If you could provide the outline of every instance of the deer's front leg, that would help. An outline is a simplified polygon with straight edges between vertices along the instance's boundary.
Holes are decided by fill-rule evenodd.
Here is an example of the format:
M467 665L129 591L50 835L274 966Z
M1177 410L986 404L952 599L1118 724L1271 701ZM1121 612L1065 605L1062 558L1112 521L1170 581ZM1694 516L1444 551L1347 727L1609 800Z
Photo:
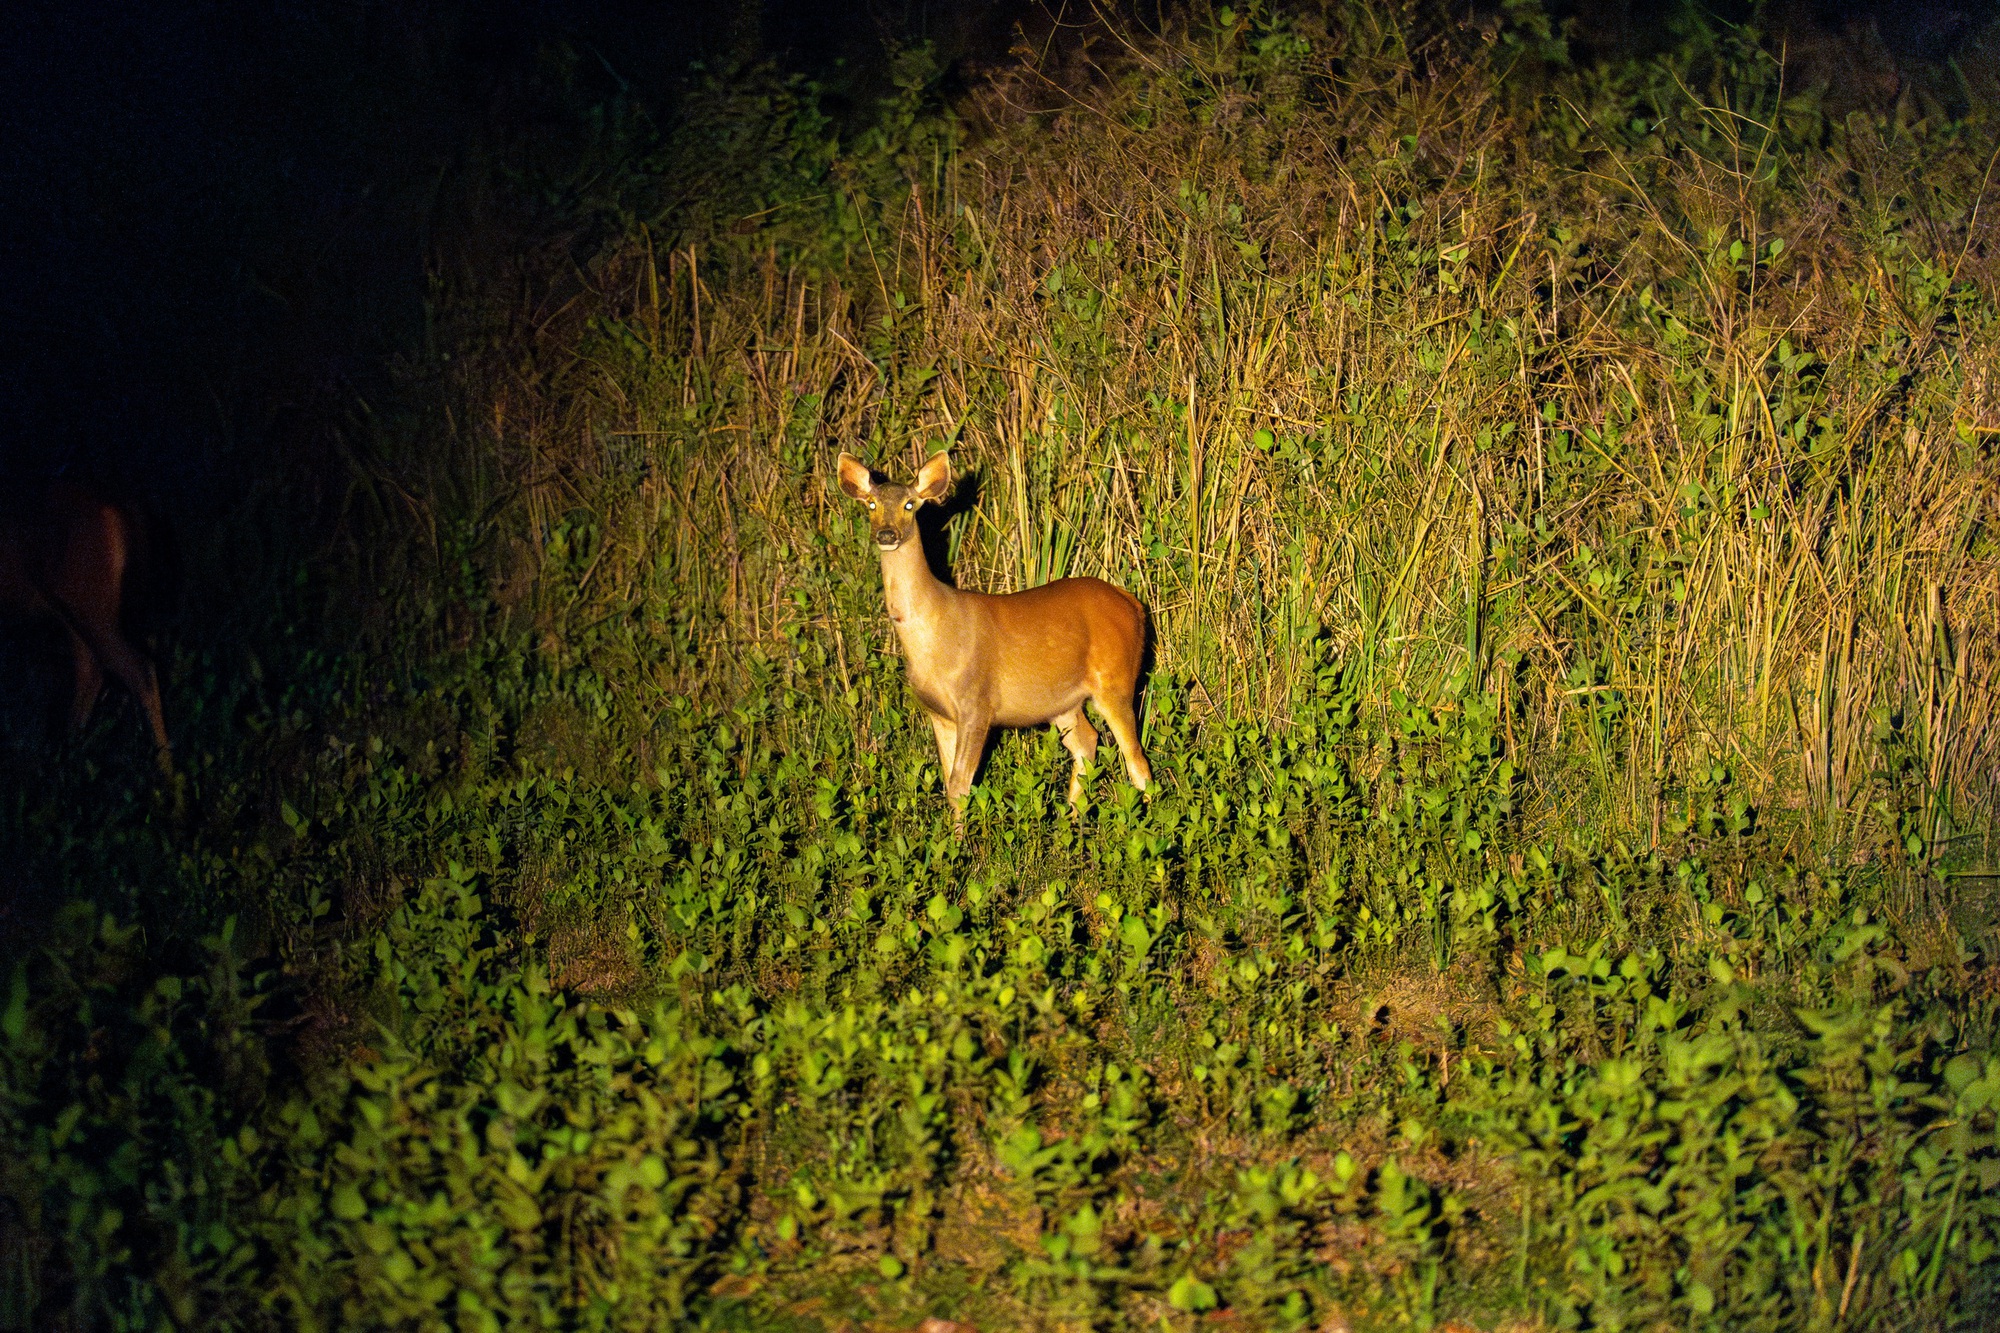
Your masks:
M956 727L953 722L926 709L925 713L932 727L939 754L939 772L941 780L948 792L954 768L956 752Z
M955 727L955 753L946 791L953 805L955 825L962 830L966 801L982 755L991 724L991 713L967 714L961 716Z

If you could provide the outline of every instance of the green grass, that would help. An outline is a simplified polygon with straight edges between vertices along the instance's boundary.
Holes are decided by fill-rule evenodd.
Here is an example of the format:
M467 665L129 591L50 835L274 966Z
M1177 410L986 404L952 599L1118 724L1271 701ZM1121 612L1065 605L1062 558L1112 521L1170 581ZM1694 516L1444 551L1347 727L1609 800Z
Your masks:
M363 629L258 665L184 653L173 684L188 772L181 820L101 744L8 808L37 875L82 897L21 960L0 1018L0 1326L909 1327L930 1313L993 1328L1183 1327L1224 1309L1246 1327L1902 1328L1989 1321L2000 1208L1990 863L1995 608L1990 125L1947 113L1831 119L1738 33L1698 33L1657 61L1573 70L1534 10L1514 8L1495 40L1373 13L1216 15L1059 70L1007 70L948 117L928 105L920 60L867 131L842 141L805 87L741 71L683 106L678 137L602 139L576 177L525 166L514 182L622 237L518 310L472 278L439 283L434 360L356 491L367 560L310 568L284 607L364 607ZM940 535L959 585L997 590L1098 573L1149 604L1158 640L1142 713L1159 789L1141 798L1105 748L1082 813L1061 805L1069 757L1051 733L1003 737L954 837L929 735L903 682L867 537L831 481L841 446L900 473L943 444L971 477Z

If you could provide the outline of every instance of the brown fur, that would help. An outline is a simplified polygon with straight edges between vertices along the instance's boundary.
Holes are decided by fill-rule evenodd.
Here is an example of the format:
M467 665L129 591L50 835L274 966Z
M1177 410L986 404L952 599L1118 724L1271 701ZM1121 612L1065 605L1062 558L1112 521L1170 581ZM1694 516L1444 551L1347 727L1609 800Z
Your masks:
M62 481L49 486L37 504L0 512L0 614L60 622L69 637L74 670L70 725L81 729L93 711L107 672L121 682L144 709L163 771L171 772L171 753L154 663L132 643L123 626L125 608L146 536L137 515L79 484Z
M1098 738L1082 707L1093 701L1113 732L1132 782L1143 791L1150 784L1151 769L1140 745L1134 702L1145 646L1145 612L1131 595L1096 578L1068 578L1014 594L994 595L958 590L938 581L927 564L915 520L923 504L943 501L952 477L947 455L933 455L911 486L875 482L862 462L843 451L837 463L841 488L869 509L870 526L881 556L888 609L902 646L911 685L933 728L949 797L960 820L991 727L1054 724L1075 761L1068 800L1081 802L1083 770L1094 756Z

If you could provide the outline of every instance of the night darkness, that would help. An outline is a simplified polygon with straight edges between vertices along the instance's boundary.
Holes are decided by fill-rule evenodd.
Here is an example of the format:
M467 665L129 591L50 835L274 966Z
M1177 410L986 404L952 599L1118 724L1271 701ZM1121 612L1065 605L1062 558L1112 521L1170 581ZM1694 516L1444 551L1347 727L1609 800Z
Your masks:
M4 51L4 192L12 212L5 239L5 462L10 469L133 468L146 486L184 485L232 450L283 447L264 436L287 406L378 386L381 363L421 335L426 254L461 239L436 233L434 211L472 148L536 134L543 53L564 44L586 54L581 77L610 88L615 76L655 107L669 107L692 62L768 59L867 95L879 85L883 40L931 40L959 57L1004 55L1014 6L769 4L759 15L708 4L410 3L34 6L19 18Z

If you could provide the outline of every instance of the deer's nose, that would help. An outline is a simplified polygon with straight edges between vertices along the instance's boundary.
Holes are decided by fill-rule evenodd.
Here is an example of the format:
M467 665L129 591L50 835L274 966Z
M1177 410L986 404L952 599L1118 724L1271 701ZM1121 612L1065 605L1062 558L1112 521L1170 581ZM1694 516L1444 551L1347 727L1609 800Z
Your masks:
M883 528L875 531L874 538L878 545L886 549L893 549L900 545L900 537L893 529Z

